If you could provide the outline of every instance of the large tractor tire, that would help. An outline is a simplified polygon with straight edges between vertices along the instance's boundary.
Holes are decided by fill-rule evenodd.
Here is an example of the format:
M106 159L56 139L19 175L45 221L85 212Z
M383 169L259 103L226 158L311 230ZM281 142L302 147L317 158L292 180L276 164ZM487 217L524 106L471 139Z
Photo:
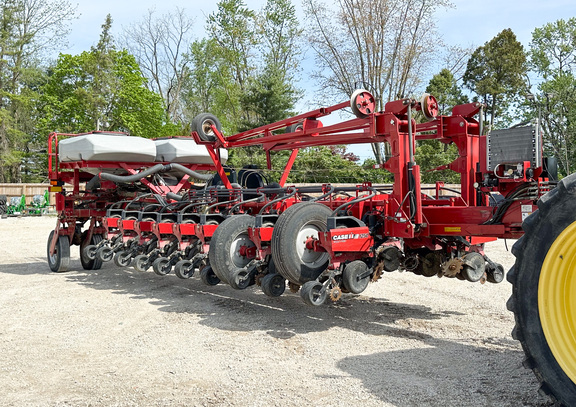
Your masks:
M273 229L272 242L272 258L277 269L280 274L294 284L299 285L315 280L326 268L329 262L329 255L325 252L316 252L306 247L306 243L309 238L317 238L319 233L327 230L327 218L332 212L331 208L319 203L304 202L296 204L287 209L279 218Z
M516 258L515 266L509 271L507 278L513 285L512 295L507 306L515 315L515 327L512 333L513 337L520 341L526 355L525 366L533 370L541 385L541 392L550 396L557 402L566 406L576 406L576 175L571 175L560 182L557 187L538 201L538 210L526 219L522 226L526 234L514 244L512 251Z
M250 239L248 233L248 229L255 226L255 220L253 216L247 215L235 215L228 218L220 224L214 233L210 242L209 257L213 272L222 281L226 282L236 289L243 289L248 287L251 283L248 273L244 268L250 263L251 258L246 256L245 249L254 249L255 245Z

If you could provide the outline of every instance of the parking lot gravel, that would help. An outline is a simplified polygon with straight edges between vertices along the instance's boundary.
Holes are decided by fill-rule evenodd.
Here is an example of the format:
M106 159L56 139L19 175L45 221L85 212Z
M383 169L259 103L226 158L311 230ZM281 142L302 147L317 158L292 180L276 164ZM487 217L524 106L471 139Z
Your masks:
M257 286L239 292L226 285L204 286L196 276L184 281L171 274L162 278L151 272L140 273L131 268L120 268L108 262L98 271L82 270L77 246L72 247L71 272L51 273L46 262L46 240L57 219L52 216L0 219L0 406L458 406L546 406L550 403L537 393L538 384L532 373L522 367L523 354L519 344L510 337L514 318L505 305L512 288L506 281L496 285L464 282L446 278L427 278L407 273L387 273L360 295L345 294L340 301L319 307L306 306L297 294L288 293L278 298L267 298ZM514 260L502 241L487 244L487 255L509 268Z

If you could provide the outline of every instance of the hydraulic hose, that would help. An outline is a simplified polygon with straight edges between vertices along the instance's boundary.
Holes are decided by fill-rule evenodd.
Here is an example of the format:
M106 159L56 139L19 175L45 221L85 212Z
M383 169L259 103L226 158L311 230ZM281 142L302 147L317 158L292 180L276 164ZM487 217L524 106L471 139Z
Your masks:
M100 187L100 180L105 180L117 183L129 183L138 181L150 175L169 171L173 169L180 171L194 178L204 181L208 181L212 178L212 174L202 174L192 170L180 164L172 163L167 165L159 164L134 174L124 176L107 173L100 173L89 181L86 187L89 191Z
M166 198L181 202L183 200L183 196L180 195L176 193L170 192L169 191L166 195Z
M99 175L99 179L111 181L117 183L125 183L134 182L146 177L150 175L165 171L167 171L166 167L169 165L158 164L154 166L135 174L125 176L115 175L117 174L101 173Z
M185 173L190 176L199 180L208 181L214 176L211 174L202 174L193 170L190 169L180 164L175 163L171 163L171 164L166 165L167 169L166 171L169 171L171 169L175 169Z

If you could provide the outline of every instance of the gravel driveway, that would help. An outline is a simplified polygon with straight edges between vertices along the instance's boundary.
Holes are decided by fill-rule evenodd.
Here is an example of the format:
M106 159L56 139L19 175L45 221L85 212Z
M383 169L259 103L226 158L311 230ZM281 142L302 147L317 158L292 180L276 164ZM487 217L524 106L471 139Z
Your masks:
M454 279L425 278L408 273L389 273L360 296L346 295L338 302L317 308L306 306L298 295L290 293L279 298L268 298L255 286L241 292L224 285L206 287L196 277L183 281L172 275L160 277L151 272L143 273L106 263L100 271L82 271L76 246L72 247L71 272L51 274L46 263L46 240L57 219L46 216L0 219L0 406L459 406L547 406L547 400L539 396L533 374L522 367L523 354L518 343L510 337L514 319L504 306L512 288L507 282L497 285L462 282ZM502 242L489 244L486 253L508 269L514 260Z

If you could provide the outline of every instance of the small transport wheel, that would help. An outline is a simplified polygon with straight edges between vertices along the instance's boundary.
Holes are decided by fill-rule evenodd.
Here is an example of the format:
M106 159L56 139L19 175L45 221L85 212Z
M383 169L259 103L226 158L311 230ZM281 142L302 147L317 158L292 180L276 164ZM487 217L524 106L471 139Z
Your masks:
M98 249L97 254L97 259L101 260L103 262L107 262L113 259L114 255L114 252L112 248L108 246L103 246Z
M92 235L89 246L82 244L80 247L80 258L83 269L88 270L99 270L102 266L102 261L96 255L96 247L103 239L102 235ZM94 247L94 249L87 250L90 247ZM94 254L94 257L91 256Z
M355 294L359 294L364 291L367 287L370 281L370 273L368 273L368 269L367 264L360 260L355 260L345 266L342 275L344 288L350 292Z
M149 256L141 254L142 255L138 255L134 258L133 265L136 271L143 272L147 271L150 266L149 257Z
M330 258L327 252L314 251L309 245L313 240L318 238L318 234L327 229L327 219L333 211L321 203L305 202L293 205L281 214L274 227L272 237L272 255L273 261L279 273L294 284L301 285L309 281L313 281L327 268Z
M191 130L197 132L201 140L206 141L216 141L216 136L212 128L213 125L220 133L221 131L221 124L217 117L211 114L207 113L201 113L195 117L192 121Z
M315 306L319 306L323 304L326 300L328 296L328 292L325 288L320 282L316 281L309 281L302 285L300 291L300 295L306 304Z
M282 295L285 291L286 285L286 281L284 277L276 273L268 274L263 277L261 281L261 286L262 290L267 296L272 297L278 297Z
M248 229L255 226L255 220L253 216L247 215L234 215L229 217L220 224L214 233L210 242L209 256L211 265L215 274L221 280L228 283L233 287L237 289L243 289L254 283L244 269L250 262L255 255L255 244L250 239L248 233Z
M512 253L516 258L516 262L507 274L508 281L513 285L512 295L507 304L508 308L515 316L515 326L512 332L513 337L520 342L526 355L524 366L533 370L541 384L540 392L552 396L559 405L576 406L576 313L576 279L574 269L576 262L576 174L572 174L560 181L556 187L537 202L538 210L525 219L522 226L525 233L512 247Z
M119 267L127 267L131 264L132 260L131 253L126 251L120 251L115 254L113 259L115 264Z
M304 130L303 122L299 122L291 125L287 127L285 132L288 133L299 132L303 132Z
M220 280L213 271L211 266L209 265L208 265L201 269L200 274L201 281L205 284L211 286L217 285L220 281Z
M189 260L182 260L178 262L177 262L175 266L174 267L174 271L177 277L181 278L182 279L188 279L193 276L194 272L195 271L193 262Z
M162 276L164 276L170 273L172 266L169 259L164 257L160 257L153 262L153 269L156 274Z
M50 246L54 235L54 231L51 231L48 239L47 246L47 256L48 264L52 272L63 272L67 271L69 266L70 260L70 245L69 241L68 236L61 235L57 237L56 244L54 249L54 253L50 256Z
M439 108L438 103L435 97L427 93L424 93L420 100L421 110L424 117L429 121L434 120L438 116L439 112Z
M351 94L350 105L353 113L359 118L364 118L375 112L376 106L375 100L372 94L370 94L367 90L363 89L358 89Z

